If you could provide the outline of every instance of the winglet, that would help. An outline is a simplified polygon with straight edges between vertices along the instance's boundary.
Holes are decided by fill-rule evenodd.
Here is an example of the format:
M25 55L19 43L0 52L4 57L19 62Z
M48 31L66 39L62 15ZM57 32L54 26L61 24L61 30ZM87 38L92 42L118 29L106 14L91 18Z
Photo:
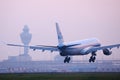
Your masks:
M59 26L57 22L56 24L56 28L58 39L58 46L60 47L65 45L63 44L64 42L62 34L59 28Z

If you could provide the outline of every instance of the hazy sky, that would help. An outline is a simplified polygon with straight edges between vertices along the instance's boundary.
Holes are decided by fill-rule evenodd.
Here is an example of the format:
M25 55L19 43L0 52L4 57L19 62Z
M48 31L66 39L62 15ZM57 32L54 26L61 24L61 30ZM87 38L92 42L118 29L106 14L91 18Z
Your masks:
M33 45L43 44L44 45L57 45L57 39L55 26L55 22L58 22L60 26L62 33L64 36L65 41L71 41L84 39L88 38L95 37L99 39L103 45L113 44L120 43L120 34L119 36L120 28L120 0L0 0L0 40L9 43L15 43L22 44L19 36L23 29L24 25L28 25L30 29L30 33L32 33L32 40L30 44ZM23 53L23 48L9 47L2 45L0 45L0 60L7 59L8 56L18 55ZM50 60L54 58L54 56L58 53L51 53L47 51L47 52L42 53L39 51L32 52L34 51L30 50L29 54L32 56L33 60L41 60L46 58L46 60ZM115 49L113 49L113 53L110 57L104 56L101 52L97 52L99 53L97 57L99 59L103 58L104 59L108 58L109 59L120 59L120 48L119 50ZM76 59L80 59L84 58L88 59L90 55L89 55L85 57L75 57Z

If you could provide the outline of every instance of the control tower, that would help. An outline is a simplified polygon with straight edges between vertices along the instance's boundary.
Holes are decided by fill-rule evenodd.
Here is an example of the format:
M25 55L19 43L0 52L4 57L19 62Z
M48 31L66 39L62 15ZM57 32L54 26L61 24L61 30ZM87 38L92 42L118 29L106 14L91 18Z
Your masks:
M27 47L29 44L32 38L32 34L30 32L29 34L29 29L27 25L24 25L24 27L22 33L20 33L20 37L23 44L24 46L25 44L24 51L23 53L19 53L21 54L17 56L9 56L7 61L31 61L32 59L30 55L28 54L29 52L29 47Z
M29 44L31 40L32 36L32 35L33 34L29 33L29 29L27 25L25 25L23 29L23 31L20 35L21 40L24 45L25 45L24 50L24 54L22 55L27 56L29 56L28 51L29 53L29 48L27 47Z

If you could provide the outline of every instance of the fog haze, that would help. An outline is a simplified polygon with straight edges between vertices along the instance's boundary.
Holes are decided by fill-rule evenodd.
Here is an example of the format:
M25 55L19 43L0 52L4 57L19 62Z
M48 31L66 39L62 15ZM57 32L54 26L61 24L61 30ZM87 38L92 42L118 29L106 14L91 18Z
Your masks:
M38 44L47 45L57 45L57 38L55 26L55 22L58 22L64 38L67 42L71 41L78 40L95 37L98 38L103 45L115 44L120 43L120 34L119 36L120 28L120 0L0 0L0 40L5 42L10 43L22 44L20 38L20 33L21 33L24 26L24 25L28 25L28 26L33 37L32 38L30 45L40 45ZM18 55L23 53L23 49L22 48L14 47L9 47L4 45L0 45L0 60L7 59L8 56L13 56ZM32 52L34 51L30 50L29 54L32 56L33 60L42 60L44 59L49 60L53 60L54 56L58 54L59 53L51 53L47 51L43 53L39 51ZM113 54L110 56L104 56L101 52L97 52L99 53L97 57L97 59L120 59L120 54L118 49L113 49ZM83 57L75 57L75 59L79 59L80 60L84 58L84 59L88 59L90 55Z

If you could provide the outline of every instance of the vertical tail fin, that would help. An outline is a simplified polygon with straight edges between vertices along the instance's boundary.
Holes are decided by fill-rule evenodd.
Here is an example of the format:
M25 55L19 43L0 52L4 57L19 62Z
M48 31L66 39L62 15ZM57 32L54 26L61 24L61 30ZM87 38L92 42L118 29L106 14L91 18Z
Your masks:
M58 39L58 44L59 42L58 46L64 46L63 42L64 43L63 37L59 28L59 26L57 22L56 24L56 28Z

